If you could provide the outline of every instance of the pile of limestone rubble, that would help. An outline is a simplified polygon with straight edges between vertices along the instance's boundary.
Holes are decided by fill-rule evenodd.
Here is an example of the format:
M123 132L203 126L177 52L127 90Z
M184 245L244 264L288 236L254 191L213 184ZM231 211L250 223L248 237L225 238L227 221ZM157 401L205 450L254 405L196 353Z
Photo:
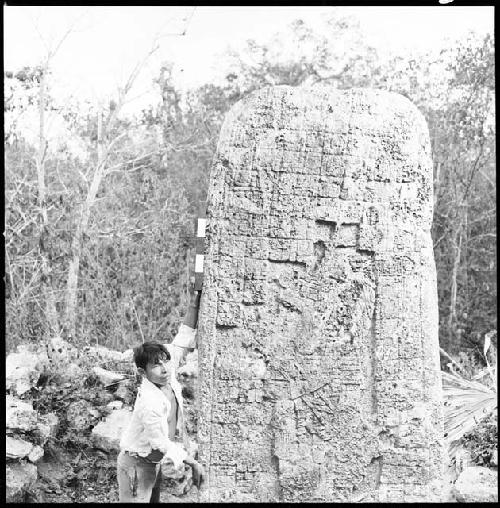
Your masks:
M51 444L58 441L63 430L60 425L68 426L77 435L88 436L89 446L116 455L121 434L130 419L137 385L133 365L122 361L122 354L102 347L88 347L79 352L61 338L54 338L46 345L38 347L30 346L18 346L17 351L8 355L6 361L6 502L25 502L28 494L36 489L39 473L38 468L51 448ZM68 396L68 403L52 412L46 410L50 403L41 408L35 407L42 391L48 390L47 379L51 379L50 388L63 394L77 387L81 390L84 382L92 377L99 395L98 402L93 404L83 398L74 400ZM196 354L190 353L186 363L180 370L180 380L192 395L194 390L193 384L196 373ZM191 418L187 425L192 436L194 431ZM116 369L103 368L102 365L120 367ZM188 411L194 413L188 400Z

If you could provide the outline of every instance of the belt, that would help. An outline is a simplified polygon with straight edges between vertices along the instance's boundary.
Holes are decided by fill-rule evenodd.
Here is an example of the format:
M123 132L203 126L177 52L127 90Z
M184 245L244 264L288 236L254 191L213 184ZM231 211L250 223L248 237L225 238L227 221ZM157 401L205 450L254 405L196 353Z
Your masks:
M152 464L160 464L160 462L155 462L147 458L147 456L145 456L139 455L139 453L126 450L124 450L124 453L130 456L141 460L147 463Z

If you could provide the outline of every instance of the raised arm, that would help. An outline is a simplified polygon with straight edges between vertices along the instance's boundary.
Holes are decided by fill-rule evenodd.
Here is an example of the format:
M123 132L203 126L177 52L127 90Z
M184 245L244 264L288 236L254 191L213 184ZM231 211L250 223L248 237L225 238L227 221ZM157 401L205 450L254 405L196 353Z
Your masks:
M199 309L201 297L201 291L194 291L194 293L192 294L188 309L183 321L183 324L193 329L197 328ZM187 346L190 347L195 347L193 346Z
M201 295L201 291L195 291L192 296L186 313L183 322L180 327L169 348L172 354L174 362L177 367L187 354L188 350L196 347L196 333Z

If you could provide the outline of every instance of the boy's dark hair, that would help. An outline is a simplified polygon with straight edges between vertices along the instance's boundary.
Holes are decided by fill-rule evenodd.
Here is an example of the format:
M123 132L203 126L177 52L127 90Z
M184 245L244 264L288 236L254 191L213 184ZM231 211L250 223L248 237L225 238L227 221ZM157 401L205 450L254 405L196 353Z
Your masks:
M167 360L170 360L170 354L168 350L161 344L154 342L145 342L133 348L134 360L136 367L146 369L147 363L156 363L161 357L166 356Z

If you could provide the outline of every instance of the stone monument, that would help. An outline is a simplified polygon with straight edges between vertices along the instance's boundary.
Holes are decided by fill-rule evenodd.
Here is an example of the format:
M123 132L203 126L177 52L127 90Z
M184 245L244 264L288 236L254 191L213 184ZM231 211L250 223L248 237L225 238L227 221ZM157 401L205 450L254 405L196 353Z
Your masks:
M280 86L254 92L231 108L223 125L209 183L204 284L199 325L199 437L200 459L207 469L207 482L198 499L203 502L235 501L276 502L317 501L408 502L440 500L444 457L438 337L438 310L435 268L430 230L433 205L432 165L427 123L410 101L397 94L372 90L305 89Z

